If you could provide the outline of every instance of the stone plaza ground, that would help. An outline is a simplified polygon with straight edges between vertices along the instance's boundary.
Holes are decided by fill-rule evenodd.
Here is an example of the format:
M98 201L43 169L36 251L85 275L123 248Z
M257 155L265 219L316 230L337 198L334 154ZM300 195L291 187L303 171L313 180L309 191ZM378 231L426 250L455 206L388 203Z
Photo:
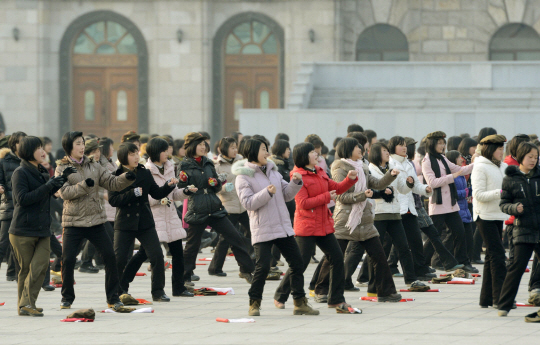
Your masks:
M167 270L166 292L173 300L169 303L153 304L154 314L107 314L98 312L107 308L104 291L104 271L94 274L75 273L77 298L70 310L60 310L60 291L48 292L41 291L37 306L44 308L44 318L21 317L16 314L16 283L5 281L5 263L0 270L0 302L6 302L0 309L0 344L128 344L311 344L405 344L491 344L504 344L535 345L540 343L540 324L524 323L524 316L538 308L520 307L505 318L499 317L493 308L481 309L478 304L482 277L475 285L430 285L442 291L438 293L403 293L404 297L415 298L414 302L382 304L358 300L362 296L366 296L366 287L359 292L346 292L346 301L363 310L363 315L344 315L327 308L325 304L310 303L322 313L318 316L292 316L292 299L287 303L285 311L276 309L273 304L273 294L279 282L267 281L260 317L253 323L236 324L216 322L216 318L247 318L249 285L238 277L238 268L234 259L229 257L223 269L229 277L221 278L207 275L208 264L197 266L196 272L201 278L195 287L233 287L236 295L184 298L173 298L170 289L171 270ZM65 323L59 322L74 310L92 307L96 312L95 323ZM150 300L150 275L136 278L129 292L135 297ZM530 274L525 273L516 302L527 303L527 285ZM306 273L306 289L316 265L310 264ZM406 289L403 278L395 278L397 289ZM198 258L211 257L208 247ZM140 272L149 273L145 263ZM482 271L482 265L475 265Z

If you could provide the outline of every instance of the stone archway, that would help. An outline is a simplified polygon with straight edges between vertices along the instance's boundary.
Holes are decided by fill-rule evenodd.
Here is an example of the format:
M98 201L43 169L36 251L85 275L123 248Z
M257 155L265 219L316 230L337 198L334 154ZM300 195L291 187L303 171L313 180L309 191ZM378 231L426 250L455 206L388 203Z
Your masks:
M132 87L137 91L131 94L136 97L133 111L136 115L136 124L138 132L148 132L148 55L146 42L142 34L135 24L125 17L112 11L95 11L81 16L74 20L67 28L62 39L60 47L60 135L73 129L75 121L74 113L79 110L74 108L73 101L77 96L74 90L74 79L85 73L84 69L74 69L75 64L87 67L93 73L88 73L88 84L94 84L99 78L95 72L101 67L118 67L130 60L130 66L135 73L131 73ZM102 59L86 58L98 55L78 55L74 54L75 41L80 38L81 33L88 27L100 22L107 23L113 23L124 29L126 34L133 42L136 47L136 51L128 51L129 55L115 55L106 51ZM129 80L118 75L125 74L112 71L102 73L112 80L116 79L116 85L129 84ZM120 107L129 107L123 90L116 88L113 92ZM99 99L99 95L93 97L87 92L82 94L81 98ZM96 43L105 49L110 49L108 41ZM123 60L123 56L132 58ZM124 116L124 109L119 116ZM116 124L109 124L106 126L113 126ZM99 110L95 110L98 115Z
M224 135L230 135L237 125L234 115L235 110L243 107L260 108L265 106L279 108L284 108L284 59L285 53L283 28L274 20L263 14L252 12L246 12L234 16L225 22L217 31L213 40L213 86L212 109L212 134L216 139ZM248 34L242 37L238 37L233 30L247 26L242 32ZM264 33L260 35L261 39L257 41L253 33L259 28ZM275 40L275 47L269 45L270 40ZM232 46L227 46L227 42L232 42Z

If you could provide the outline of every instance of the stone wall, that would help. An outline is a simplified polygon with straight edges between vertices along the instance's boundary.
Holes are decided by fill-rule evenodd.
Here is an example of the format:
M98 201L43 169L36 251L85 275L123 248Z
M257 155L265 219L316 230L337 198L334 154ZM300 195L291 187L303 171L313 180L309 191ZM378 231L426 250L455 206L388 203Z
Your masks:
M533 27L540 33L540 1L512 0L342 0L343 39L341 47L341 60L348 61L355 61L356 49L356 42L361 32L366 28L378 23L385 23L398 27L406 36L409 43L410 61L484 61L489 59L489 43L492 36L499 28L508 23L524 23Z

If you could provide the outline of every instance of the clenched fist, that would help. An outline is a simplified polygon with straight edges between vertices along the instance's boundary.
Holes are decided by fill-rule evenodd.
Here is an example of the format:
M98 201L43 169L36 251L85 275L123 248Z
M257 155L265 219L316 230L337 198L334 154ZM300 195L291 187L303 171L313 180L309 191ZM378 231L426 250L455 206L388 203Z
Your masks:
M393 176L397 176L400 172L398 169L394 169L391 171L391 175Z
M518 214L519 213L523 213L524 209L524 208L523 204L519 203L517 207Z
M335 202L336 196L337 195L335 190L329 192L331 200L334 200Z
M302 175L299 173L294 173L292 177L293 179L293 180L297 181L301 181L302 179Z
M410 184L414 184L414 180L413 177L410 176L407 178L407 182Z
M373 195L373 191L370 189L369 189L364 192L367 198L371 198Z
M348 173L347 177L352 180L355 180L357 177L357 171L355 170L350 170Z
M276 193L276 187L273 185L271 185L267 187L267 191L268 190L271 195L272 193L272 195Z
M432 191L432 188L429 186L426 187L426 192L429 193L433 192Z

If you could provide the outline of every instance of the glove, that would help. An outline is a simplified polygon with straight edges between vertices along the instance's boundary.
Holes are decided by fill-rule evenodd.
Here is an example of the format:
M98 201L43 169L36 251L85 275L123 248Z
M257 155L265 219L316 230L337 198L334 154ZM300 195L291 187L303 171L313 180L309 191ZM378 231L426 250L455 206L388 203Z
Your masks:
M223 183L226 182L227 178L227 174L225 173L222 173L218 174L218 180Z
M61 176L67 181L67 180L69 176L70 175L77 172L76 168L69 166L63 172Z
M134 193L136 197L141 197L142 195L142 188L140 187L138 187L134 189Z
M171 203L170 198L169 200L166 196L165 198L161 199L161 205L165 205L169 207L170 207Z
M66 180L64 177L60 176L58 177L54 177L48 180L46 184L49 186L51 186L58 189L62 187L66 181Z
M126 173L126 178L131 181L134 181L136 178L136 174L134 172L130 171Z
M93 187L94 185L95 184L93 179L89 178L88 177L85 181L88 187Z
M234 189L234 185L231 183L226 183L224 187L225 187L225 191L228 192L232 192Z

